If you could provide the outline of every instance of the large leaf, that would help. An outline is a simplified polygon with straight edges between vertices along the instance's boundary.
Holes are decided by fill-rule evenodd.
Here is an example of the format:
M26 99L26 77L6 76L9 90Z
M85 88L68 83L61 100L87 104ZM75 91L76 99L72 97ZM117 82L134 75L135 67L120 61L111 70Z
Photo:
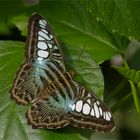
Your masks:
M12 26L13 25L9 24L8 20L15 15L21 12L22 12L25 7L23 6L23 2L20 0L15 0L11 2L9 1L2 1L4 0L0 1L0 26L1 24L0 29L0 34L4 34L7 35L11 33L11 30L10 30Z
M96 19L100 21L105 25L107 29L109 29L113 32L117 32L118 34L122 34L126 36L127 38L132 39L140 40L140 20L139 16L140 10L140 1L130 0L89 0L82 0L83 4L87 9L89 11L90 11L94 18L93 19L93 20Z
M119 52L118 47L120 45L116 40L116 35L109 32L104 26L104 25L99 22L95 21L97 20L92 20L92 18L90 14L86 9L81 6L80 1L72 1L68 0L64 1L59 0L61 1L41 1L39 5L34 6L25 8L24 11L29 11L31 12L26 12L26 15L30 16L34 11L41 14L48 19L49 22L52 26L56 34L60 39L63 42L70 45L74 45L75 47L79 47L79 49L83 48L84 44L86 43L85 49L84 50L91 54L97 63L101 63L105 60L109 59L115 54ZM22 34L26 35L26 31L27 19L25 24L25 20L26 18L24 13L20 11L12 17L14 18L10 18L11 23L14 23L22 32ZM123 37L119 36L120 40ZM24 19L23 17L24 14Z
M100 22L93 21L91 15L81 6L79 1L42 1L39 5L28 7L19 6L16 10L17 4L14 8L12 5L9 9L12 11L11 17L8 16L6 4L3 10L6 19L7 16L9 20L9 24L14 23L22 32L22 34L26 35L27 16L35 11L42 14L45 18L46 17L56 33L61 42L67 66L70 68L76 69L77 73L76 80L83 83L85 85L100 96L102 99L103 93L103 79L102 74L99 68L94 61L94 60L99 63L107 59L109 59L115 54L119 52L118 45L116 42L116 36L108 31ZM0 41L0 60L1 64L0 71L0 95L1 93L0 102L0 118L1 122L0 131L1 138L4 140L18 139L23 140L42 140L51 139L55 140L60 139L80 139L79 134L76 129L71 129L67 128L59 131L53 131L37 129L37 130L32 129L27 125L24 117L27 107L19 106L9 100L8 92L9 90L17 70L19 66L23 60L24 48L23 50L24 43L19 42ZM26 14L22 12L26 10ZM120 36L118 38L122 39Z
M26 124L26 119L25 121L24 115L27 109L27 107L20 106L16 104L9 99L9 90L11 86L12 82L19 67L23 60L24 52L24 44L20 42L12 41L0 41L0 61L1 65L0 70L0 120L0 134L2 139L5 140L12 140L16 139L25 140L33 140L31 139L38 140L46 140L46 138L49 140L54 139L52 140L67 139L73 139L77 140L80 139L79 134L76 129L72 129L68 128L57 131L53 131L37 129L36 130L32 129ZM78 76L75 78L92 89L102 97L103 93L103 77L99 67L97 65L91 57L86 53L82 54L80 59L77 55L78 52L79 54L79 49L72 46L63 46L63 50L66 57L66 64L71 68L77 67L76 68L76 69ZM87 130L87 132L91 132L89 131Z

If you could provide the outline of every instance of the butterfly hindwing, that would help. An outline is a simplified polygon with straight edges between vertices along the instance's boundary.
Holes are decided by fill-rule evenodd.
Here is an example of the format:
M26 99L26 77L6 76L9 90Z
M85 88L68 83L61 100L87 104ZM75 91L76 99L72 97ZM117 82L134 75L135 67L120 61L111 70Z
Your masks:
M73 97L68 96L68 92L66 96L63 95L63 91L54 91L51 95L47 96L45 96L45 90L41 91L40 95L42 96L39 101L35 102L29 109L27 113L27 117L29 124L30 124L34 127L41 128L54 129L61 128L69 124L70 124L76 127L81 128L95 129L96 130L105 132L112 131L115 125L112 115L110 111L104 103L94 94L90 92L84 87L82 86L78 83L74 81L69 81L70 83L73 82L72 86L74 87L73 90L75 95ZM68 87L65 87L65 91L70 92L70 91L66 89Z
M52 83L52 84L48 86L44 86L44 88L40 92L38 97L36 99L38 100L33 100L33 104L28 110L26 114L26 118L27 118L29 124L32 125L33 128L43 128L52 129L56 129L64 127L70 123L67 119L66 116L67 110L68 108L67 103L69 103L70 99L68 95L67 91L69 91L68 87L66 85L65 87L61 86L61 87L57 84L56 86L55 83ZM63 84L61 83L60 83L61 85Z
M94 94L88 91L87 89L76 82L73 83L75 83L76 91L76 96L74 100L73 104L69 105L71 107L71 111L68 114L68 119L70 122L70 124L76 127L83 128L96 129L94 130L102 131L104 132L113 130L113 129L115 125L112 115L112 114L105 104Z
M44 20L44 18L37 14L34 14L30 17L29 22L28 30L27 45L25 55L25 60L17 74L12 88L10 91L10 95L12 99L14 99L17 103L25 105L31 102L36 97L40 90L44 85L45 82L45 84L50 82L52 70L50 68L52 63L53 63L58 66L63 71L65 71L65 67L62 53L60 49L59 45L53 32L47 21Z
M61 105L56 102L55 104L53 101L55 99L49 99L52 97L44 99L43 99L36 102L29 108L27 114L26 112L27 121L28 119L28 124L31 124L33 128L40 128L55 129L62 128L69 124L69 122L66 118L65 120L64 108L60 106Z

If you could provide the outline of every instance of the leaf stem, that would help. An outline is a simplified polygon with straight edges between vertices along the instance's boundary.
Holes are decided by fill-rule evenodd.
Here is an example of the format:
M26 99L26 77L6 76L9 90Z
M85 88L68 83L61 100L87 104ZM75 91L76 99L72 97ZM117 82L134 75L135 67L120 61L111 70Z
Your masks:
M138 97L137 89L135 85L133 84L135 83L130 80L128 80L130 84L132 93L133 94L133 98L136 110L139 116L140 119L140 105ZM128 71L129 67L124 54L122 54L122 55L124 66Z
M129 69L128 62L127 64L126 58L124 54L121 54L123 61L124 67L127 69Z
M129 81L131 88L133 96L135 106L137 113L138 111L139 117L140 115L140 106L139 102L136 88L134 84L130 79Z

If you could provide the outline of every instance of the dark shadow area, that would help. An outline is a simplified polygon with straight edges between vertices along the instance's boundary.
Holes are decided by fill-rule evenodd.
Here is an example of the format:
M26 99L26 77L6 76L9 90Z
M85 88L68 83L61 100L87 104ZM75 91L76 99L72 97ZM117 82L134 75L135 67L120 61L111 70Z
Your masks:
M19 41L25 42L26 41L26 37L21 35L21 33L16 27L12 27L11 29L10 27L10 34L6 35L0 35L0 40L6 40Z

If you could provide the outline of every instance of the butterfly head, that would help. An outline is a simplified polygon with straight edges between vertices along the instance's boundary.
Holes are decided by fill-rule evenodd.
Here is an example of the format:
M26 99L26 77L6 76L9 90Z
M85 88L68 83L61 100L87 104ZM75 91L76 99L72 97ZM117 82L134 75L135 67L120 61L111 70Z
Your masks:
M75 70L71 70L67 73L70 75L72 76L70 77L74 77L76 75L76 71Z

